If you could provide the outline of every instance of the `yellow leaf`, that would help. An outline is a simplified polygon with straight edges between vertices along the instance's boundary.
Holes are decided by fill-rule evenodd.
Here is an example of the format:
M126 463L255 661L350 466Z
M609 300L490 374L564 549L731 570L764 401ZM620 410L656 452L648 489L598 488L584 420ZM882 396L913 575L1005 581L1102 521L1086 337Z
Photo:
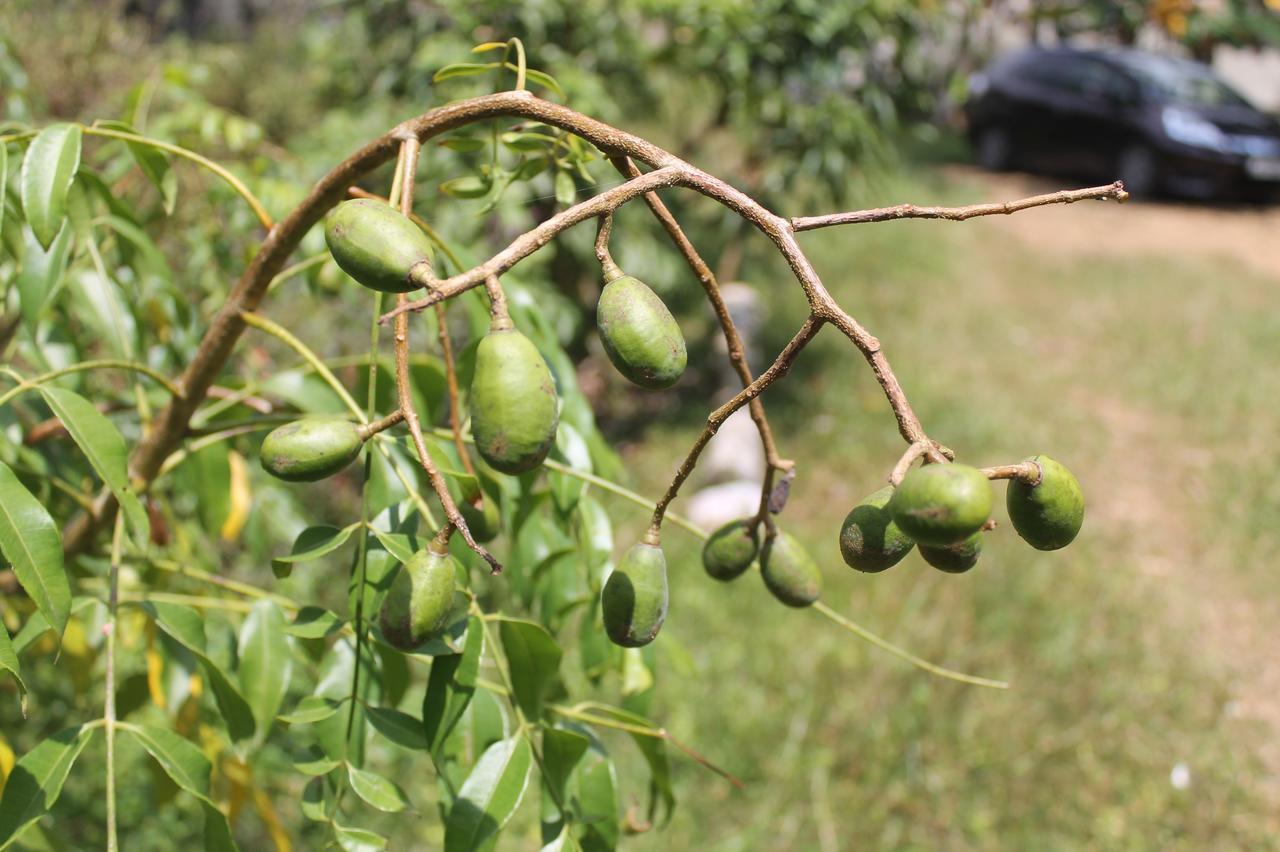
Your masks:
M229 451L228 458L230 473L230 507L220 531L222 539L229 542L237 541L248 518L252 503L252 495L247 465L243 456L234 451Z
M156 643L156 629L153 621L148 621L146 628L146 650L145 655L147 670L147 682L149 694L153 703L163 711L166 707L165 693L162 682L164 662Z
M288 835L275 811L273 803L265 791L255 786L253 790L253 797L255 808L266 826L277 852L291 852L292 847Z
M15 763L15 754L5 738L0 734L0 793L2 795L5 783Z

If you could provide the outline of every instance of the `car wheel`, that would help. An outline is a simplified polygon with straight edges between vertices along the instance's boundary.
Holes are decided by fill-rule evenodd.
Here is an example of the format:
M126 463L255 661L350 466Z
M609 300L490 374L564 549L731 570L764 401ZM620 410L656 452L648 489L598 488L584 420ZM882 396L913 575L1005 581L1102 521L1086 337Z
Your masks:
M975 155L978 165L987 171L1005 171L1013 164L1013 149L1011 136L1008 131L1000 127L989 127L980 132L976 139L975 146Z
M1156 194L1160 185L1160 177L1155 154L1147 147L1140 145L1134 145L1125 149L1121 154L1116 165L1116 174L1130 194L1137 197L1148 197Z

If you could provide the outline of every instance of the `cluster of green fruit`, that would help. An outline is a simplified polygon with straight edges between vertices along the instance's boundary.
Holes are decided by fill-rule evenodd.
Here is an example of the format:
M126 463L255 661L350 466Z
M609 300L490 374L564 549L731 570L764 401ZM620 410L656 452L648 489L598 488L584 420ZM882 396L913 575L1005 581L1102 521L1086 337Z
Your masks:
M479 343L469 397L471 430L477 451L492 469L513 476L541 466L554 442L558 421L558 401L552 372L534 344L514 327L505 312L496 312L489 332ZM688 365L685 341L671 312L647 285L613 267L607 273L597 312L601 340L612 363L631 381L650 390L672 387ZM381 292L404 293L420 288L414 271L431 261L433 251L427 235L409 219L385 203L356 198L338 205L327 218L325 234L330 253L341 269L362 285ZM387 596L380 619L385 637L400 648L414 648L444 629L452 606L457 562L446 554L427 547L404 565ZM260 454L261 464L270 474L288 481L316 481L335 474L353 461L370 434L368 429L338 417L309 417L278 428L265 437ZM624 644L643 644L625 641L610 613L616 611L624 584L637 608L644 609L660 587L662 614L666 609L666 575L661 550L652 545L654 555L642 550L625 558L606 587L605 621L610 636ZM478 541L492 539L498 528L495 503L464 500L458 505ZM647 640L657 632L658 618Z
M982 533L988 528L993 501L991 483L982 471L963 464L929 464L909 472L898 486L886 486L863 499L848 514L840 530L839 547L846 564L867 574L884 571L901 561L918 544L924 561L946 573L962 573L975 566L982 549ZM758 522L753 518L730 522L714 532L703 547L702 560L705 571L716 580L729 581L744 573L758 558L764 585L781 603L796 607L810 606L821 595L822 577L815 561L798 541L781 530L761 548L757 533ZM1084 499L1078 482L1066 467L1046 456L1039 455L1026 460L1038 473L1035 477L1012 479L1007 490L1007 510L1014 528L1032 547L1048 551L1063 548L1075 538L1083 523Z
M977 562L993 504L991 484L983 472L963 464L928 464L910 471L899 485L886 487L865 498L847 516L840 532L840 550L847 564L862 572L880 572L900 562L917 543L926 562L950 574L967 571ZM532 342L515 328L503 309L495 309L490 331L480 342L469 396L471 428L478 454L495 470L515 476L541 466L555 439L559 405L551 370ZM671 387L688 364L685 341L671 312L648 286L608 263L596 315L601 338L611 362L631 381L650 390ZM326 238L331 254L342 269L359 283L382 292L404 293L420 287L413 270L431 262L432 248L425 234L412 221L383 203L358 198L339 205L327 219ZM822 576L815 560L793 536L779 530L759 541L759 518L736 520L715 531L701 553L705 571L719 581L733 580L758 560L765 585L780 602L797 608L812 605L821 594ZM410 650L447 627L460 567L440 542L434 542L402 566L379 614L383 633L396 646ZM606 580L601 597L603 623L610 640L629 648L653 641L666 618L669 599L666 559L653 533L627 551ZM1051 551L1065 546L1077 535L1083 519L1083 497L1077 480L1065 467L1043 455L1028 460L1036 476L1013 479L1008 488L1007 509L1016 531L1035 548ZM277 428L263 442L260 459L267 472L289 481L314 481L336 473L356 458L370 430L339 418L309 418ZM492 500L482 510L466 500L460 507L482 536L492 537L497 527Z

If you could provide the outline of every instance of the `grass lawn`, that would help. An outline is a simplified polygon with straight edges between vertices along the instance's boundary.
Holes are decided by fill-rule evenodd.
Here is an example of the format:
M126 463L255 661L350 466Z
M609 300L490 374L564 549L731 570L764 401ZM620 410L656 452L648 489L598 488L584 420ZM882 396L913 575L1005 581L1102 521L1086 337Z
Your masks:
M962 671L1011 681L1008 692L974 687L935 678L856 639L812 611L790 611L773 602L754 573L726 587L705 577L696 561L699 542L674 527L664 536L672 578L672 611L658 646L660 690L652 715L747 784L742 792L679 757L673 766L681 804L668 831L634 838L631 849L1066 848L1149 849L1272 849L1277 844L1275 736L1274 635L1280 489L1273 475L1280 373L1273 368L1280 331L1280 282L1241 264L1180 245L1132 254L1034 248L996 219L965 223L903 222L814 232L802 241L835 297L879 337L928 431L974 465L1010 462L1043 451L1072 467L1089 500L1084 531L1072 548L1047 555L1025 547L1007 523L999 484L996 530L977 569L961 577L937 573L914 554L884 575L859 575L843 566L835 544L839 523L858 497L879 488L902 447L887 406L862 358L830 328L805 352L789 378L764 397L785 455L796 459L800 474L780 523L803 540L823 564L828 605L926 658ZM629 462L639 490L656 495L698 431L692 422L655 431ZM929 173L900 181L868 204L905 200L961 203L991 197L974 179ZM766 349L774 354L804 316L801 298L779 265L755 280L771 299ZM1093 211L1078 204L1067 211L1031 211L1048 228L1067 228ZM636 537L645 519L633 513Z

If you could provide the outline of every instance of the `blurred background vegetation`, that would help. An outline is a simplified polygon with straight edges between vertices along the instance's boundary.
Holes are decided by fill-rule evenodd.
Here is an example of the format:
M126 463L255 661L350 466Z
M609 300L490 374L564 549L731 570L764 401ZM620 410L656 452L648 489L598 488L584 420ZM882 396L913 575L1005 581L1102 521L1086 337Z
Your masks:
M849 505L878 485L901 448L890 416L859 356L825 336L766 399L784 451L801 471L783 522L823 558L832 606L933 661L1014 682L1001 694L931 679L807 614L780 610L749 577L724 588L697 570L695 540L668 535L675 604L654 661L662 685L647 712L747 783L741 792L686 761L672 766L681 804L669 829L628 839L635 849L1054 848L1275 848L1279 834L1276 755L1260 751L1276 736L1277 708L1250 707L1236 650L1274 648L1274 634L1248 632L1273 621L1280 489L1256 469L1280 376L1258 366L1274 359L1276 276L1228 258L1058 252L1012 240L997 225L901 223L811 234L804 243L838 299L883 340L929 431L972 460L992 464L1043 450L1077 468L1092 505L1082 540L1066 553L1033 555L1003 534L971 575L944 577L914 558L886 576L855 576L836 559L835 532ZM910 201L960 203L984 198L986 186L935 165L963 151L949 122L967 77L996 47L983 22L998 12L1017 26L1130 41L1146 21L1197 53L1222 40L1247 45L1276 38L1276 18L1265 3L1228 0L1211 15L1188 3L1032 3L1026 12L971 0L760 0L553 0L116 2L7 0L0 9L0 101L6 123L117 118L230 164L274 212L286 210L334 162L405 117L485 89L473 77L432 84L432 74L479 42L521 36L534 66L555 75L572 107L648 137L787 214ZM693 438L720 374L708 365L659 400L598 380L600 355L583 315L598 285L589 232L572 233L522 276L543 277L558 298L551 313L608 436L621 447L620 475L645 494L656 494ZM219 184L183 170L176 214L146 222L190 302L184 314L165 318L176 341L191 340L254 249L255 222ZM760 349L775 352L803 316L803 300L769 245L715 206L672 195L669 201L721 278L752 283L766 306ZM432 147L420 200L445 238L477 255L558 209L550 175L513 187L485 214L483 201L448 198L437 185L470 169L465 153ZM714 327L696 286L642 210L619 215L618 259L680 311L694 364L710 365ZM12 701L0 705L6 747L19 754L92 698L72 642L60 665L27 677L45 697L38 731L21 726ZM141 772L121 803L123 824L138 826L128 848L173 848L191 832L192 806L153 807L174 792L158 772ZM293 330L336 351L359 348L362 329L349 330L331 266L320 266L294 307ZM27 837L56 849L100 842L100 771L76 772L55 812L60 836ZM280 786L236 827L246 849L308 836L291 788ZM264 553L295 517L253 517L244 535L259 546L227 550L228 571L269 584ZM379 826L399 849L421 843L421 828L402 815ZM574 180L579 198L618 179L600 162ZM639 534L645 519L620 503L610 508ZM1252 613L1214 614L1243 600ZM524 848L516 831L503 848Z

